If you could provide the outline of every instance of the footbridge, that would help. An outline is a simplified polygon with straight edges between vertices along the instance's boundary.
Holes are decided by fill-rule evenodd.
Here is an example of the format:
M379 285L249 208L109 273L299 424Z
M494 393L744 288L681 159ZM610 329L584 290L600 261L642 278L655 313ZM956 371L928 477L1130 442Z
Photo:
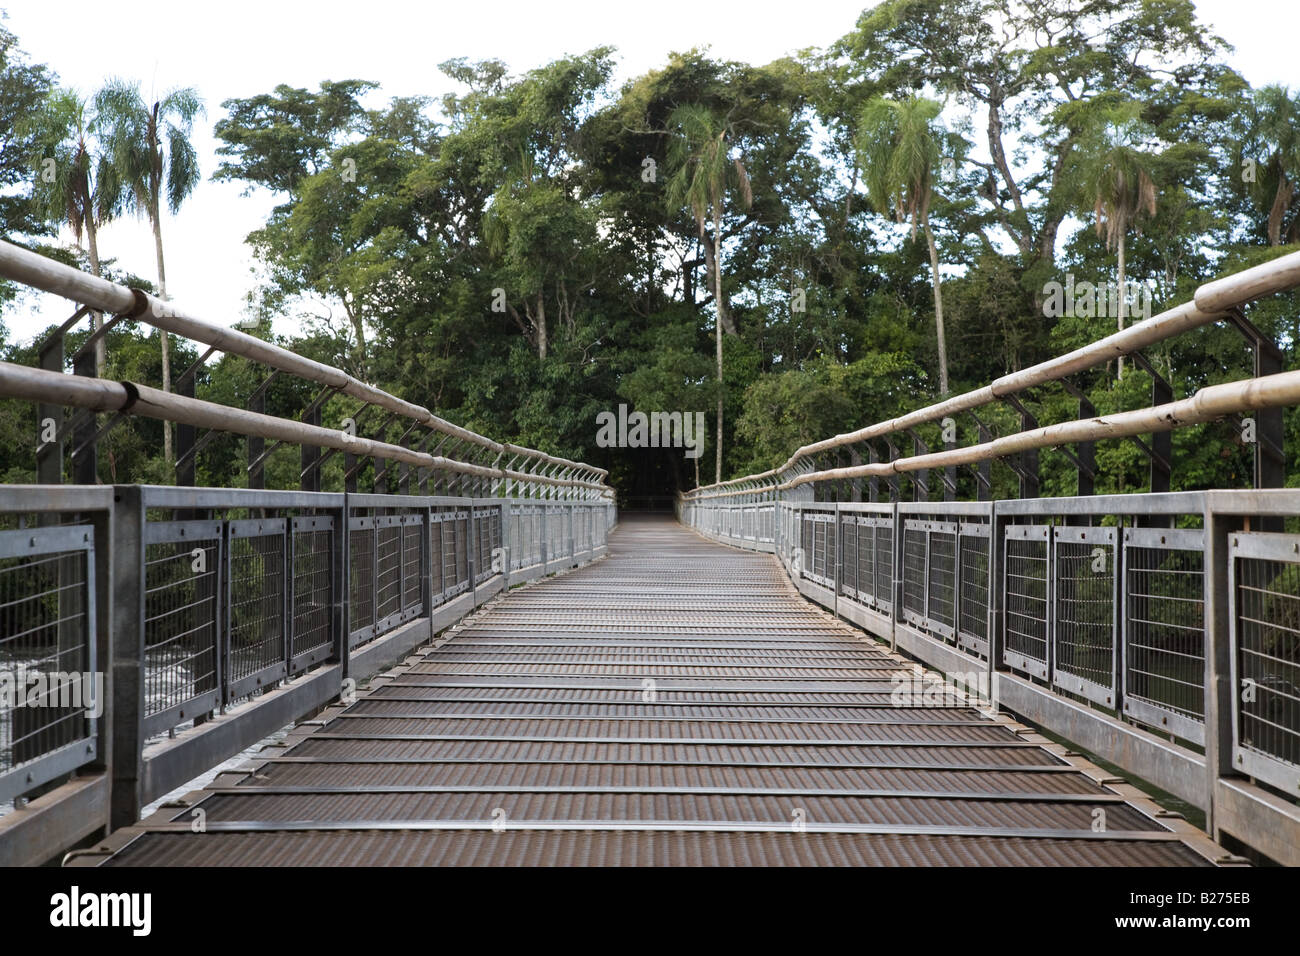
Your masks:
M484 437L336 369L2 242L0 276L72 301L72 317L41 346L39 368L0 362L0 396L32 405L39 484L0 486L0 797L0 863L100 867L180 865L1113 865L1205 867L1300 861L1300 492L1285 489L1284 411L1300 402L1300 372L1282 370L1277 349L1249 322L1252 304L1300 286L1300 254L1202 286L1192 302L974 392L799 449L779 468L681 494L675 517L622 517L603 469ZM94 334L67 360L64 337L95 312L184 335L206 350L171 392L94 377ZM1247 418L1256 441L1252 487L1171 492L1172 430ZM1177 400L1141 350L1216 323L1240 330L1256 374ZM215 351L242 356L265 372L311 382L318 395L296 420L266 414L260 393L238 410L193 397L194 372ZM98 485L97 444L131 415L177 424L177 486ZM1081 396L1078 419L1041 425L1029 390L1080 391L1071 379L1127 355L1153 381L1149 407L1099 416ZM1149 489L1133 495L1093 495L1096 442L1137 441L1151 460ZM248 488L194 487L194 461L223 433L248 438ZM1062 448L1079 469L1076 496L1040 497L1037 453ZM263 489L266 459L284 445L300 447L300 488ZM321 405L336 394L355 401L354 430L321 427ZM983 409L998 403L1016 409L1021 428L995 436ZM1019 497L992 501L994 464L1018 476ZM980 440L961 445L948 425L959 415L978 423ZM342 488L322 489L322 462L343 458Z

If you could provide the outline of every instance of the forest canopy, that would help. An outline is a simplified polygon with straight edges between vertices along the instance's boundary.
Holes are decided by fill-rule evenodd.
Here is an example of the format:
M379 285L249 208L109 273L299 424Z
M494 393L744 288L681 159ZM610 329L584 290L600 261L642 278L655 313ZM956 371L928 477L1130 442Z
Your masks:
M1300 245L1300 90L1252 86L1226 63L1227 48L1182 0L884 0L827 45L760 65L718 59L703 47L672 54L660 67L615 86L616 50L604 46L518 74L499 60L443 62L444 89L386 100L375 77L334 79L206 104L176 101L173 124L213 122L220 155L200 174L274 196L274 211L247 239L265 271L241 326L492 436L607 467L625 494L672 493L714 479L719 409L723 479L778 465L797 447L983 384L1190 298L1197 284ZM111 146L129 112L113 96L87 99L82 125L47 108L61 94L55 68L31 63L7 30L0 40L0 225L6 238L91 268L82 225L108 221L133 194L112 194L123 154ZM1146 352L1177 396L1251 374L1251 351L1236 330L1212 326ZM703 455L600 447L596 419L618 407L706 414ZM1248 485L1251 454L1227 423L1174 435L1175 488ZM100 448L101 481L171 481L157 422L135 421L111 431ZM165 372L156 335L123 322L108 335L104 375L156 384ZM1113 365L1075 378L1100 413L1149 403L1150 374ZM0 469L8 482L33 480L32 408L0 404ZM266 372L226 355L199 370L197 397L243 407ZM73 183L52 203L32 164L52 142L82 144L88 164L80 208ZM1134 442L1099 445L1097 493L1142 490L1148 461ZM199 457L198 484L245 484L245 440L222 435ZM1295 297L1256 308L1251 317L1294 365L1300 313ZM1138 289L1139 310L1060 302L1061 290L1118 283ZM295 418L313 397L308 385L279 377L266 392L266 411ZM1078 399L1046 388L1025 401L1041 425L1077 416ZM1044 493L1074 493L1074 466L1063 453L1042 454ZM267 487L296 486L298 457L288 448L268 462ZM95 268L120 281L156 289L155 279L122 275L109 249L95 249ZM36 344L0 337L4 360L36 364ZM355 404L335 397L322 410L326 426L355 413ZM172 339L170 362L183 369L198 356L191 343ZM983 421L996 435L1019 427L1011 409ZM185 189L170 197L164 182L160 199L183 217ZM341 487L340 461L331 460L323 486ZM15 289L0 286L0 316L14 308ZM975 421L958 422L961 443L977 441ZM174 165L186 161L178 141L162 137ZM1014 474L1000 470L999 496L1014 494Z

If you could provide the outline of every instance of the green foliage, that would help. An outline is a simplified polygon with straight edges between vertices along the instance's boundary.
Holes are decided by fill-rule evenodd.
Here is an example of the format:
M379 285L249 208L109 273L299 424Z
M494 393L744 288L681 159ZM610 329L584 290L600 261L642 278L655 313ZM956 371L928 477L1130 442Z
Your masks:
M941 391L940 302L953 392L974 388L1110 333L1114 317L1044 314L1045 285L1069 275L1099 284L1115 274L1121 239L1127 276L1151 290L1153 313L1188 299L1198 284L1300 245L1300 96L1283 86L1254 90L1223 61L1224 48L1183 0L887 0L869 8L829 47L756 66L689 50L614 89L612 49L602 46L516 75L501 61L454 59L440 65L451 89L377 103L378 83L354 78L226 100L215 126L221 160L213 178L269 190L279 204L249 240L266 276L252 310L264 338L273 326L294 331L276 340L488 434L605 465L623 490L648 494L692 485L696 465L671 448L632 452L596 446L596 415L625 403L636 409L707 413L708 461L721 402L724 477L778 465L798 446L933 402ZM177 205L197 180L197 161L187 144L202 104L184 89L146 106L135 87L116 81L90 103L48 96L54 77L23 59L12 36L0 30L0 119L50 113L0 143L0 218L7 232L33 238L116 211L114 175L148 216ZM1251 374L1250 352L1236 330L1211 326L1145 354L1180 396ZM1181 488L1248 485L1253 460L1234 422L1177 432L1174 483ZM158 424L135 419L109 433L100 470L103 480L167 480ZM1150 376L1135 367L1119 380L1105 367L1072 379L1100 413L1149 404ZM144 331L126 324L109 335L110 376L157 384L161 362ZM242 408L266 372L226 355L200 370L198 396ZM28 480L34 467L31 408L0 403L0 463L10 480ZM1136 442L1099 442L1097 491L1142 490L1149 464ZM219 435L199 458L199 482L245 485L246 441ZM1249 316L1296 365L1300 309L1294 296L1252 308ZM1079 398L1054 385L1023 397L1041 425L1077 417ZM281 375L264 392L267 412L295 417L314 396L311 387ZM1073 494L1077 471L1066 453L1041 453L1044 492ZM68 178L37 194L32 156L62 149ZM298 451L286 447L267 460L267 485L297 484ZM1011 408L988 407L978 414L993 436L1021 427ZM356 402L334 396L321 409L329 428L358 413ZM992 469L995 495L1016 494L1016 474L1002 463ZM402 429L373 415L362 433L397 441ZM6 360L34 363L33 347L0 340ZM959 416L957 442L981 441L975 420ZM1288 456L1299 446L1300 417L1287 412ZM342 455L325 466L326 487L342 486ZM943 443L938 423L916 431L932 449ZM959 468L959 492L974 494L973 474ZM98 151L94 114L104 115L104 150Z

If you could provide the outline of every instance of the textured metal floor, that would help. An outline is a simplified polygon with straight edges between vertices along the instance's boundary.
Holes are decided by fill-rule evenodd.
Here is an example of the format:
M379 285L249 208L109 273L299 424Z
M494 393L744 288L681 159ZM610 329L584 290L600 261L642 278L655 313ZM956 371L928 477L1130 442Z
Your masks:
M514 591L476 613L444 641L379 679L352 706L333 708L251 764L110 838L103 851L78 857L81 865L560 865L583 864L666 865L1207 865L1224 852L1182 820L1164 815L1143 794L1005 717L990 719L971 707L891 707L894 673L914 668L799 597L770 558L713 545L669 520L633 519L616 529L606 560Z

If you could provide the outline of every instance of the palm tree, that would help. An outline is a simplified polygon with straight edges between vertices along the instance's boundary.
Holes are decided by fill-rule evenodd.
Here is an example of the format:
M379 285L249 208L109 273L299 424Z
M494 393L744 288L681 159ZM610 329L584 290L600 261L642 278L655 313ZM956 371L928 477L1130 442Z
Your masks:
M669 161L674 173L668 185L667 198L669 209L674 211L688 205L696 222L701 241L708 243L707 226L711 220L713 226L712 247L715 311L716 374L718 386L716 420L715 483L722 480L723 413L724 409L722 334L725 317L725 303L722 286L721 225L727 191L736 188L745 207L752 205L753 197L750 181L742 159L730 156L733 128L728 120L719 118L706 107L689 104L675 108L669 119L669 128L675 133L669 144Z
M1108 108L1093 120L1090 129L1086 130L1075 155L1073 175L1081 194L1081 205L1091 205L1098 236L1104 236L1107 250L1117 249L1118 304L1117 329L1123 331L1127 310L1126 265L1126 237L1130 228L1140 224L1142 218L1155 216L1157 207L1157 189L1153 175L1151 157L1139 147L1150 135L1150 131L1140 120L1141 105L1131 101L1116 107ZM1118 359L1117 374L1122 377L1124 365L1122 356Z
M163 196L173 215L199 182L200 174L197 155L189 139L194 118L204 112L202 101L193 88L173 90L149 105L142 96L138 84L114 78L98 94L95 104L108 125L107 140L113 163L131 195L131 203L137 213L148 217L153 229L157 264L159 298L167 298L161 223ZM159 329L162 357L163 389L170 392L171 378L168 334ZM173 459L170 426L164 422L164 456L169 465Z
M117 171L98 138L100 119L89 102L72 90L59 89L51 92L39 113L27 122L35 131L38 151L37 162L44 169L45 160L53 160L52 178L38 177L34 198L40 211L49 221L65 223L70 227L79 248L85 235L91 274L101 275L98 241L98 229L122 211L124 189ZM101 337L95 344L96 374L103 378L106 364L106 343ZM102 312L92 311L92 327L96 332L102 327Z
M1267 234L1270 246L1282 245L1284 220L1291 208L1300 178L1300 92L1293 96L1285 86L1269 85L1254 91L1253 108L1247 137L1253 147L1267 155L1260 185L1271 188L1272 194L1267 223ZM1288 239L1300 242L1300 216L1295 216L1288 230Z
M893 215L899 223L910 222L913 241L919 225L926 239L931 267L938 355L940 392L945 396L949 393L948 366L938 253L929 215L934 193L934 182L942 157L942 129L937 120L943 106L936 101L916 96L897 101L879 97L869 100L860 116L855 144L869 201L881 215Z

